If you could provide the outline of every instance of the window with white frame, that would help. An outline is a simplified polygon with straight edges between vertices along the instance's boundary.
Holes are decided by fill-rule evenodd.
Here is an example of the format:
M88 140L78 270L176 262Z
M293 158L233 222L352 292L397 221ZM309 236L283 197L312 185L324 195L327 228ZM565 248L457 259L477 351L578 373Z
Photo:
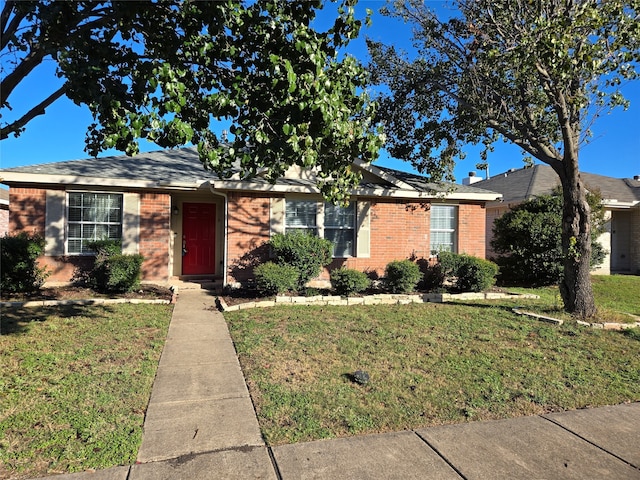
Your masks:
M307 232L316 235L318 234L317 224L318 202L305 200L291 200L287 199L285 209L285 232L294 230Z
M285 232L296 231L304 231L330 240L334 246L333 257L348 257L355 255L356 215L355 202L350 202L348 206L334 205L330 203L322 203L317 201L286 199L285 208Z
M123 195L113 193L69 192L68 197L67 228L68 233L67 249L68 253L92 253L88 246L91 241L107 239L122 240L122 225Z
M354 256L355 234L355 222L356 216L355 207L355 203L351 202L346 206L336 205L329 203L324 203L324 237L332 242L334 246L333 257L345 257Z
M442 251L457 252L457 206L453 205L432 205L430 212L430 252L434 255Z

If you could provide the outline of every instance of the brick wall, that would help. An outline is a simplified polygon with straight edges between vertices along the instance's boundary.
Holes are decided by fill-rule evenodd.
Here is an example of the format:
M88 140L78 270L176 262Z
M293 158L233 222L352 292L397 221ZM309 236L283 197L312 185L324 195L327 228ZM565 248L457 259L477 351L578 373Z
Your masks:
M140 233L139 252L144 258L142 266L142 278L146 280L161 280L166 281L168 277L171 204L170 195L165 193L140 193Z
M9 193L9 231L13 233L26 232L44 235L45 227L46 191L42 189L28 188L15 188L11 187Z
M256 194L250 194L228 193L228 200L227 238L228 260L227 266L228 270L227 281L231 283L237 281L241 282L253 277L253 268L268 258L268 251L265 245L270 236L270 198Z
M370 258L355 257L344 260L336 260L328 267L331 269L344 265L350 268L368 272L378 276L383 276L386 265L391 261L412 258L420 259L429 257L429 204L414 202L407 203L401 200L371 201L370 226L371 233ZM328 278L328 271L324 271L323 277Z
M480 205L470 204L460 204L458 212L458 253L464 253L481 258L485 258L486 252L485 246L486 238L486 229L485 210Z
M140 234L139 253L145 257L142 267L142 276L144 280L166 281L168 277L170 226L170 195L162 193L141 193L140 198ZM45 189L15 188L10 188L10 205L9 228L12 233L17 233L23 231L44 235L45 227L46 193ZM39 258L39 263L47 267L50 273L47 281L51 283L70 282L78 266L87 267L91 262L91 257L81 256L64 256L44 257Z
M418 260L429 258L430 204L389 199L371 202L370 219L370 233L371 237L370 256L335 260L321 275L321 279L328 279L328 272L332 269L344 266L382 276L386 266L390 261L411 258ZM268 259L268 251L264 245L269 240L270 230L270 219L269 198L258 195L229 194L228 203L229 212L228 223L228 265L229 271L228 282L244 281L252 277L252 270L258 264ZM463 204L459 205L459 235L458 240L459 252L485 258L485 211L480 205Z

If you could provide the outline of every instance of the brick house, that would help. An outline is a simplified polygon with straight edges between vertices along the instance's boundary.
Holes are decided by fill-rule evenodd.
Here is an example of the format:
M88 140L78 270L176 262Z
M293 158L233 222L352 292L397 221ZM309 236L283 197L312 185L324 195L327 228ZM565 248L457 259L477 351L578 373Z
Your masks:
M622 179L582 172L580 177L588 189L600 191L605 212L606 230L598 239L608 253L603 263L592 273L599 274L624 273L640 274L640 177ZM542 194L550 194L560 183L559 177L549 165L536 165L529 168L513 169L485 180L477 181L472 177L466 183L478 188L485 188L493 192L501 192L502 198L498 201L492 201L486 204L487 259L494 255L489 245L493 235L493 227L494 221L514 206L526 200Z
M352 202L345 208L323 202L311 173L294 167L274 185L260 176L250 179L240 179L236 176L224 180L203 169L194 148L140 153L134 157L121 156L60 162L0 170L1 181L10 187L10 232L29 231L44 235L46 241L45 254L40 260L52 272L48 282L69 282L77 266L91 259L86 244L95 238L121 238L124 252L143 254L143 281L167 284L179 279L213 278L226 285L251 279L254 265L266 259L265 244L273 233L302 229L329 239L334 243L334 261L320 277L327 280L329 270L342 265L380 275L389 261L408 258L429 258L432 252L444 249L485 257L485 203L499 198L498 194L468 186L431 184L423 177L376 166L353 163L363 174L362 182L352 193Z

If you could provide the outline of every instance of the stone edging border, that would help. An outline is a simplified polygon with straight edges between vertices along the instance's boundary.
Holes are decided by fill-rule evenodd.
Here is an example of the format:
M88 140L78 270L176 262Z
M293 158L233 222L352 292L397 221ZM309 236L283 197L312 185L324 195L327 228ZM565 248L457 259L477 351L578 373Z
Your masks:
M62 306L79 305L83 306L94 305L122 304L126 303L137 304L168 304L175 303L175 295L172 300L156 299L119 298L117 299L102 298L84 299L62 300L41 300L21 302L0 302L0 307L6 308L10 307L17 308L26 307L24 308L50 306Z
M636 328L640 328L640 322L630 323L599 322L594 322L592 323L579 320L575 321L579 325L597 329L614 330L624 330ZM512 311L517 314L534 318L544 322L550 323L556 325L562 325L565 321L555 318L524 311L519 308L513 308Z
M272 307L278 304L315 305L337 305L341 306L360 305L399 304L424 303L444 303L454 300L486 300L512 298L540 298L536 295L525 294L485 293L476 293L471 292L459 294L436 293L426 294L379 294L360 297L344 297L331 295L327 296L313 296L307 297L295 296L278 296L273 300L241 303L236 305L228 306L222 297L217 297L218 308L224 312L256 308Z
M320 296L303 297L281 296L276 296L274 300L241 303L236 305L228 306L222 297L217 297L216 302L220 311L226 312L257 308L265 308L283 304L308 305L336 305L341 306L360 305L397 304L426 303L444 303L455 300L488 300L509 298L514 299L523 298L536 299L540 296L528 294L479 293L470 292L459 294L422 294L414 295L392 294L382 294L360 297ZM592 323L581 321L576 321L579 325L608 330L622 330L634 328L640 328L640 322L630 323ZM518 315L527 316L538 320L556 325L562 325L565 321L555 318L524 311L517 307L511 310Z

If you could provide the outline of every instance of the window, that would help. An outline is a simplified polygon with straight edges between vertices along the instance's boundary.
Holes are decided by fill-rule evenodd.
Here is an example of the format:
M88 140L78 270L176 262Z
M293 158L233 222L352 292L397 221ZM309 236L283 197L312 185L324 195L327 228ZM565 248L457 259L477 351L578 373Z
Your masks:
M285 205L285 232L296 230L318 235L331 241L334 246L333 257L343 257L354 256L355 252L356 214L355 202L351 202L347 207L337 206L330 203L321 203L317 201L299 200L293 200L287 199Z
M431 254L436 254L441 251L456 252L457 248L456 240L457 218L457 206L445 205L432 205L430 216L430 248Z
M318 203L314 201L292 200L286 200L285 215L285 231L289 231L293 230L304 231L314 234L317 234L317 215Z
M91 241L107 239L122 240L122 215L123 195L107 193L73 192L68 194L68 213L67 217L68 227L68 253L90 253L88 245Z
M330 203L325 203L324 208L324 237L332 242L334 246L333 257L346 257L354 255L355 232L355 205L352 201L348 206L344 207L339 205L334 205Z

